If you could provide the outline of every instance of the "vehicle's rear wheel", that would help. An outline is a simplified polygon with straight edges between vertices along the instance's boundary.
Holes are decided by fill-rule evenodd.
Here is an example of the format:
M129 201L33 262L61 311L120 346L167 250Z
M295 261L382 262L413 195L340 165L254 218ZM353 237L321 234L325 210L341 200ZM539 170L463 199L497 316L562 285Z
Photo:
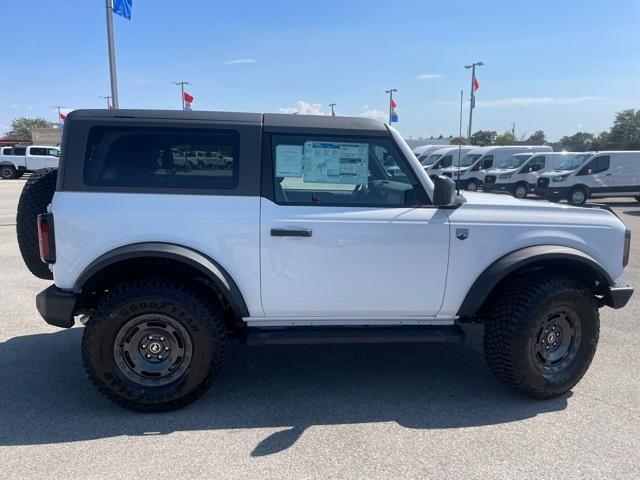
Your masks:
M474 192L478 190L479 186L478 180L472 179L467 183L466 190L469 191Z
M55 191L57 178L57 170L52 168L38 170L33 173L24 185L18 204L16 222L17 239L23 261L32 274L39 278L52 280L53 276L48 266L40 258L38 241L37 216L47 211L47 207L51 202Z
M216 300L206 296L196 284L163 278L149 278L122 283L102 298L87 324L82 340L82 353L84 366L94 384L110 400L123 407L136 411L155 412L174 410L192 402L207 390L221 367L226 347L226 332L223 318Z
M596 349L599 335L599 317L597 308L591 292L585 285L572 278L561 276L539 275L533 278L527 277L516 281L495 297L485 315L484 347L487 364L498 379L515 390L536 399L548 399L562 395L575 386L588 369Z
M17 176L16 169L11 165L1 165L0 168L0 177L4 180L17 178Z
M585 188L581 187L575 187L569 191L567 199L570 204L576 206L580 206L585 204L588 198L588 194Z
M529 188L527 184L523 182L521 182L516 184L513 190L513 196L517 198L525 198L529 192Z

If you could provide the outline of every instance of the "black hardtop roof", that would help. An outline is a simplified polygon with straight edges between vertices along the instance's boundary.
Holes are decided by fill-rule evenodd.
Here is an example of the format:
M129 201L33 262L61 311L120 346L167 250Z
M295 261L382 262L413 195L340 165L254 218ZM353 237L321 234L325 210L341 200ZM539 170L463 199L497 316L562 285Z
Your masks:
M172 110L120 109L115 110L99 109L79 109L69 113L68 118L98 118L107 119L126 118L149 119L182 120L209 121L260 124L269 129L287 128L341 130L361 130L386 132L385 124L376 120L360 117L349 117L322 115L308 115L268 113L264 114L241 112L192 111Z

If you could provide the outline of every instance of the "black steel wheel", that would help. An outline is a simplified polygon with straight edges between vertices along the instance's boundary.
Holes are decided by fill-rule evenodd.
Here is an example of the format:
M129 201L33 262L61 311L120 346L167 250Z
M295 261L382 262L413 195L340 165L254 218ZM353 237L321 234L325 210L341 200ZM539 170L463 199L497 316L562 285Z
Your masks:
M117 365L125 376L136 383L149 386L164 386L177 379L187 371L193 355L193 348L190 334L180 322L166 315L149 313L134 317L121 327L114 342L114 357Z
M595 353L599 335L599 317L596 302L589 287L573 278L555 274L540 274L513 278L492 299L483 314L484 324L484 346L487 363L496 377L508 386L519 392L536 399L547 399L557 397L571 390L585 374Z
M12 179L17 178L17 174L15 169L13 166L9 165L0 165L0 177L3 179Z
M104 295L91 315L85 329L82 344L83 363L89 376L101 393L120 406L141 412L159 412L177 409L195 400L207 390L221 367L226 348L226 331L221 309L216 299L205 293L200 285L185 280L156 277L124 282Z
M576 313L569 307L562 306L552 310L539 322L535 338L531 345L531 349L534 365L544 374L554 374L562 371L569 366L576 356L582 335L580 319Z

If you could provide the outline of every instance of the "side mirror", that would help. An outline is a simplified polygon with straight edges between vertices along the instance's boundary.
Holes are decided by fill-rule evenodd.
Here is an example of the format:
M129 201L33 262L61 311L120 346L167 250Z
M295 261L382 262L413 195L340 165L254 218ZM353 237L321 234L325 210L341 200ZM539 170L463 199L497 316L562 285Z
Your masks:
M456 194L456 186L454 181L450 178L442 176L435 176L431 177L434 182L433 204L436 206L442 206L451 205L455 202Z
M590 175L592 174L592 170L590 167L587 171L587 174Z

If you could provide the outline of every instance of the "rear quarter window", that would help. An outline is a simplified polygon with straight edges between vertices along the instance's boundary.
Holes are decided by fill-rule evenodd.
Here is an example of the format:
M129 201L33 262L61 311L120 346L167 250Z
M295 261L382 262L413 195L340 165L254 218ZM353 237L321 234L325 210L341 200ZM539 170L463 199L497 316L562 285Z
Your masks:
M87 149L84 161L83 175L85 184L95 186L216 189L230 189L237 186L238 179L239 140L237 131L202 128L122 127L92 127L89 133Z

